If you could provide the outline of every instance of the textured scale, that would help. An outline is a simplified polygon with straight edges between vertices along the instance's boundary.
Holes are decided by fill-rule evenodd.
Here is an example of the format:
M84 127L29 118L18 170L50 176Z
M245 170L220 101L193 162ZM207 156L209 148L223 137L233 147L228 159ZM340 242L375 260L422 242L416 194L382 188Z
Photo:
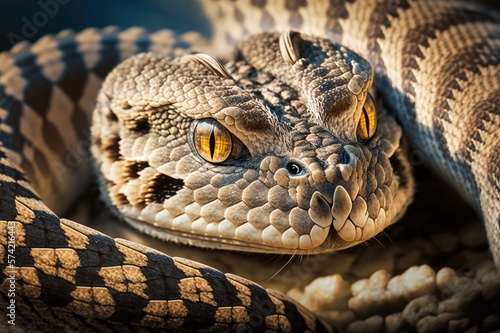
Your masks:
M498 13L483 11L473 4L449 1L385 2L346 1L337 4L336 8L329 11L327 2L290 6L285 2L273 2L260 9L259 5L245 7L244 11L235 6L224 6L224 17L234 22L215 25L221 42L236 40L240 34L251 34L270 29L282 30L292 28L308 33L327 37L348 47L370 60L375 70L375 85L382 91L401 121L412 144L422 152L426 163L457 189L484 219L491 248L498 266L500 262L500 188L498 181L500 174L498 132L500 121L498 114L498 98L499 94L498 65L500 44L499 37ZM478 150L479 144L487 148ZM241 29L226 29L237 26ZM286 13L279 16L273 13ZM207 12L212 12L207 5Z
M398 148L401 129L378 102L379 124L373 141L365 146L356 140L357 120L371 80L401 124L411 143L424 154L424 160L473 205L484 220L493 257L500 266L500 177L498 133L500 126L498 64L500 57L500 15L466 3L351 0L334 2L259 1L203 5L214 26L214 38L209 42L194 34L177 35L167 30L150 34L137 27L120 32L116 28L88 29L77 34L67 31L44 37L34 44L21 43L0 55L0 223L1 263L0 306L7 307L9 233L15 231L18 320L22 330L49 331L66 328L77 331L154 331L160 328L173 331L328 331L332 329L303 306L277 292L267 290L247 280L180 258L171 258L155 250L128 241L114 239L55 214L62 214L90 181L89 140L95 144L92 150L102 171L101 185L109 189L110 210L125 214L130 224L157 236L157 228L171 228L162 238L209 247L289 253L317 253L351 246L375 235L401 216L412 197L412 181L404 157L392 165L389 158L403 153ZM222 167L206 166L190 148L189 138L193 118L215 117L245 144L251 167L234 163L225 175L216 174ZM341 44L366 58L370 65L350 54L351 63L336 63L335 76L347 72L336 99L322 93L325 74L314 76L317 65L296 72L282 68L301 68L296 34L254 34L269 31L298 30L302 39L318 43L318 52L334 48L322 38ZM250 34L253 38L236 46L246 60L234 59L223 67L209 57L183 56L181 44L226 60L228 54L217 54ZM284 167L290 153L306 167L310 178L290 177ZM260 91L255 86L279 76L281 80ZM340 97L349 97L355 107L339 113L345 105ZM306 111L316 115L314 121L297 121ZM120 63L101 90L103 79ZM97 104L93 128L90 132L91 114ZM302 78L303 87L293 87L296 77ZM125 59L148 50L151 54ZM483 291L484 298L499 291ZM337 52L344 54L351 52L342 47ZM246 96L243 87L254 94ZM215 242L221 236L229 241Z
M107 188L109 202L124 214L127 221L160 238L211 248L221 238L225 239L224 248L257 252L320 253L348 247L373 237L405 210L412 193L412 181L408 174L409 168L398 147L401 131L394 121L381 109L378 113L380 124L377 135L366 146L356 139L357 128L372 79L370 67L355 54L323 40L295 34L297 60L293 65L282 59L283 49L279 34L261 34L247 40L236 47L237 61L213 73L211 65L197 61L186 61L186 57L171 61L149 54L134 57L117 67L106 79L94 114L92 133L94 145L92 152L103 174L102 187ZM246 154L216 163L190 150L195 146L193 128L206 118L215 120L245 146ZM378 210L368 210L364 198L384 189L384 205ZM378 165L382 165L389 176L382 179L368 178ZM347 207L344 199L334 195L333 188L343 188L353 212ZM141 170L133 175L127 170L135 163L141 163ZM287 95L296 96L293 105L278 97ZM392 163L401 167L393 177ZM330 212L338 209L346 211L344 216ZM363 228L368 217L374 227ZM343 169L351 169L350 174L342 173ZM348 154L349 158L344 162L341 157ZM108 150L116 152L108 157Z

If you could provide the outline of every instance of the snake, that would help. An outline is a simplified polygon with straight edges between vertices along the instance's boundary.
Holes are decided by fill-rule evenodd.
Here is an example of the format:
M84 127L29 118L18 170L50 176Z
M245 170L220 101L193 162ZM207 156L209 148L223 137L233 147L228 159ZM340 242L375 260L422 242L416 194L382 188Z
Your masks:
M83 332L211 331L324 332L338 329L294 299L245 279L123 239L115 239L62 216L95 178L106 208L141 232L168 241L210 249L310 256L346 249L368 241L400 219L411 203L415 188L409 150L419 150L430 168L456 190L484 222L489 244L488 263L491 285L477 300L498 306L499 286L497 268L500 263L500 172L498 135L500 128L500 14L469 2L388 0L290 1L200 2L213 25L210 40L195 33L178 34L168 29L150 33L138 27L121 31L113 27L47 35L34 44L22 42L0 55L0 136L1 306L8 311L2 327L24 331L65 330ZM448 316L454 325L416 327L420 331L465 329L472 323ZM499 323L493 314L481 324L483 331Z

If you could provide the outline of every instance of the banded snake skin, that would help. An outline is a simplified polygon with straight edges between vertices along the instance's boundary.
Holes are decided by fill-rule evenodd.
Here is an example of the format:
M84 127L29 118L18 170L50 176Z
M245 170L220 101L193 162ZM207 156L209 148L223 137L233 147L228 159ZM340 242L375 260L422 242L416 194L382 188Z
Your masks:
M367 238L397 220L411 200L413 185L405 158L388 162L389 157L403 155L396 147L401 131L389 114L394 111L412 146L425 153L426 163L451 184L473 206L484 221L493 258L500 264L498 131L500 127L498 66L500 42L499 14L471 4L450 2L358 1L308 3L268 1L201 3L214 24L214 36L209 42L194 34L177 35L167 30L150 34L136 27L122 32L112 28L46 36L32 46L23 42L0 56L0 183L0 211L2 252L2 309L8 306L8 233L15 225L17 329L28 331L150 331L162 328L174 331L329 331L329 325L289 298L240 278L181 258L172 259L155 250L124 240L111 238L79 224L54 215L63 213L85 188L81 185L92 177L88 163L64 173L68 149L83 149L80 143L92 136L92 151L103 171L101 185L112 187L106 198L114 209L129 213L129 222L158 237L158 229L136 221L159 215L168 220L158 207L172 206L168 212L190 209L190 215L203 215L203 209L188 201L167 201L190 186L206 187L236 183L235 174L251 185L257 175L246 174L239 162L206 163L187 136L209 114L230 130L232 139L241 141L244 149L233 161L244 161L261 176L271 173L260 185L277 181L290 162L301 167L305 174L285 177L291 189L296 187L300 218L291 218L292 239L300 248L294 249L283 240L263 247L255 225L270 223L264 208L247 215L242 233L229 230L239 238L215 243L213 238L199 236L201 246L306 255L343 248L365 240L362 232L353 235L335 224L343 204L334 204L339 182L353 203L343 203L356 207L353 191L365 195L374 181L348 168L350 163L364 170L376 150L386 175L394 174L399 184L385 184L395 207L383 210L387 217ZM385 304L390 310L353 310L353 303L347 304L355 318L322 317L342 330L418 331L464 331L472 327L485 331L498 329L499 278L490 256L479 256L482 266L457 278L458 285L472 274L476 285L469 304L462 300L457 311L449 301L425 309L415 321L406 318L414 299L434 303L436 290L411 296L403 305ZM357 127L371 81L384 101L376 101L378 124L373 138L358 140ZM254 35L237 46L236 59L221 66L205 55L184 56L183 46L226 60L227 50L247 35ZM99 94L100 84L113 68L131 55L146 51L158 54L130 58L115 69ZM296 235L310 232L320 224L322 234L301 242ZM207 218L232 210L220 207L220 201L207 210ZM227 166L230 180L212 180L216 172ZM346 49L327 42L319 36L341 44L366 58L371 65ZM171 233L182 242L193 243L185 231ZM260 187L245 201L260 200L259 194L272 191ZM331 208L333 216L313 213L316 206ZM214 202L205 198L211 188L199 195L198 206ZM444 267L434 277L437 286L444 275L452 271ZM175 124L177 132L161 126L165 119ZM133 189L143 179L147 195ZM313 186L302 190L298 184L304 177ZM393 313L401 313L397 325L388 319ZM287 200L286 192L267 196ZM88 128L97 101L91 136ZM139 163L123 161L138 156L144 158ZM309 112L318 113L304 121L300 117ZM240 118L247 119L241 126L231 125ZM473 306L480 307L481 313L469 314ZM255 35L271 29L280 33ZM131 138L119 141L124 132ZM346 72L341 81L333 77ZM252 208L266 207L260 201ZM381 180L380 172L370 177ZM125 179L136 185L120 184ZM355 188L355 181L367 182ZM403 200L393 193L399 189ZM372 207L367 197L363 205ZM198 122L186 117L196 115Z

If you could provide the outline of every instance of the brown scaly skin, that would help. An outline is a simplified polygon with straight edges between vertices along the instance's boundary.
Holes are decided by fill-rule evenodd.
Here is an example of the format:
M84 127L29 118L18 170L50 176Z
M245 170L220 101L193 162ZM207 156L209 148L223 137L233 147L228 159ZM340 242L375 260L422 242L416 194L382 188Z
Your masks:
M223 77L211 72L214 68L186 58L169 60L149 54L140 55L124 62L109 75L100 94L93 120L93 154L103 175L102 185L108 201L134 226L157 237L198 246L253 252L305 254L329 252L349 247L372 238L403 213L411 199L413 188L408 163L400 146L401 129L383 109L378 111L377 133L368 140L358 139L356 132L372 77L369 65L352 52L321 39L293 34L297 47L297 62L289 65L283 57L278 40L291 34L258 34L241 43L236 49L234 62ZM215 119L245 145L242 155L217 164L206 161L193 149L192 127L207 118ZM290 165L299 167L302 171L295 175Z
M125 260L131 260L140 266L141 258L135 251L129 251L127 247L136 247L132 245L117 245L118 250L115 251L113 246L105 246L108 239L104 237L95 236L95 233L78 226L71 224L58 226L58 219L51 216L43 205L31 198L33 194L28 190L21 190L29 187L21 176L19 168L14 164L23 162L23 167L32 181L42 182L44 178L51 179L57 179L46 175L53 171L47 163L40 163L29 168L31 155L25 151L26 156L22 158L11 150L21 151L24 143L34 142L34 138L26 138L27 134L17 127L19 120L15 115L26 109L15 105L19 94L12 98L12 90L2 94L2 111L6 109L11 112L1 112L2 124L1 132L3 145L7 148L2 147L2 170L1 211L2 227L7 229L9 225L6 221L18 220L23 226L19 222L17 226L16 235L21 236L17 245L20 256L25 262L21 261L17 262L26 267L19 282L23 284L21 291L25 296L27 301L31 295L33 300L20 305L19 313L24 313L27 318L33 318L30 322L26 319L25 324L30 324L34 330L52 330L59 325L61 327L72 321L70 315L65 311L72 308L61 308L62 303L81 299L90 303L96 310L95 314L84 311L72 319L77 320L79 327L89 327L90 331L93 324L102 329L106 327L124 331L134 326L129 322L133 321L128 307L121 307L111 302L107 303L110 299L104 290L98 288L94 291L85 288L83 297L76 293L68 299L68 291L65 287L74 288L73 284L64 282L71 278L73 271L77 271L89 274L105 285L102 281L109 283L109 279L92 273L88 270L79 270L71 259L76 257L63 251L66 256L59 256L55 250L42 251L30 248L43 248L48 244L54 248L73 248L78 254L85 255L89 250L79 250L78 246L85 243L85 239L93 238L88 244L101 244L103 251L90 253L97 253L98 267L104 267L110 263L113 267L113 260L120 264ZM120 294L119 292L123 286L123 275L128 279L133 279L141 275L134 273L128 274L137 269L127 266L115 268L120 272L128 272L117 275L119 283L108 291L118 299ZM126 320L127 324L118 324L114 322L102 323L99 316L105 316L118 309L118 315L112 319ZM125 284L133 292L126 295L141 293L141 283L131 280ZM13 69L9 73L16 78L15 68L11 62L3 61L1 71L5 76L6 69ZM5 237L2 241L4 252L2 266L6 265L8 247L6 247L7 240ZM396 15L388 8L379 12L390 18ZM5 282L2 286L2 302L8 301L5 293L7 286ZM488 174L497 179L498 172L494 170L495 162ZM58 275L60 284L51 282L52 275ZM494 202L498 202L498 197L494 197L497 192L492 192L489 198ZM102 73L102 68L90 66L92 71ZM41 134L42 139L55 129L51 124L50 131ZM34 309L40 311L41 316L45 316L46 322L40 321L40 317ZM86 307L81 305L71 305L77 308L77 313ZM182 307L179 312L171 311L183 317ZM330 24L330 29L336 28L338 32L338 25ZM54 257L61 258L59 266L55 261ZM2 269L3 277L8 274L7 269ZM60 296L67 296L57 298L53 296L55 291ZM64 146L62 152L59 157L64 160ZM32 258L39 258L38 264L33 262ZM30 97L43 100L43 94L37 97ZM33 150L40 156L39 147ZM36 188L43 190L43 186L39 183ZM155 318L147 317L150 322L155 322ZM83 236L78 232L72 232L76 229L82 231ZM342 14L342 4L337 12ZM33 272L38 272L38 279L34 276ZM86 296L93 292L96 297ZM42 237L40 230L46 230ZM54 271L49 267L59 267ZM158 313L148 308L154 315ZM82 82L89 78L81 77ZM31 208L31 214L29 209L25 209L26 205ZM38 287L39 283L43 284L43 288ZM490 52L489 54L498 54L498 52ZM79 242L68 242L75 239ZM294 15L295 23L298 15ZM74 115L81 114L77 110ZM24 52L18 52L17 57ZM142 313L142 308L136 310ZM6 235L8 230L1 234ZM107 271L103 270L104 277ZM76 72L71 72L76 77ZM19 90L19 84L15 85ZM35 109L35 113L41 111ZM492 83L498 82L493 79ZM340 16L345 17L345 13ZM385 21L375 21L379 23ZM50 63L45 66L50 67ZM28 267L38 267L33 269ZM26 306L32 304L30 308ZM88 320L82 318L92 318ZM476 82L478 80L469 80ZM486 191L489 188L485 186ZM21 100L25 100L22 96ZM493 99L485 99L490 101Z
M17 117L15 113L8 113L3 120L2 135L8 135L0 149L1 186L0 215L2 233L2 307L6 308L12 298L16 300L16 327L28 331L48 331L70 329L83 332L105 331L154 331L160 329L179 332L260 330L279 331L331 331L324 324L306 309L274 291L269 291L240 277L227 275L204 265L179 258L173 259L152 249L130 242L114 239L71 221L60 219L41 201L17 163L20 155L14 150L17 145L28 144L33 134L7 130ZM139 30L135 29L121 33L108 29L101 31L90 30L75 36L66 32L50 40L69 49L79 45L77 39L91 35L136 40ZM32 176L36 183L38 172L54 173L53 183L60 181L56 176L66 177L65 182L79 181L71 178L86 170L67 170L63 175L54 163L46 169L41 162ZM87 68L77 62L71 74L78 75L83 88L86 80L98 80L103 65ZM33 58L32 49L20 47L4 55L4 59ZM3 92L1 106L15 112L17 104L11 96ZM101 55L109 69L113 66L113 55L115 51L111 49ZM5 278L15 276L15 299L9 296L10 280ZM46 87L46 82L39 83L34 73L26 79ZM74 117L86 117L75 104ZM3 76L9 78L16 75L13 68ZM58 62L48 61L45 70L49 70ZM26 104L32 98L40 99L41 95L30 96L26 95ZM24 156L21 164L27 168L28 157ZM55 150L55 154L65 157L65 151ZM44 51L54 56L53 49L48 48ZM11 133L18 141L9 140ZM91 48L87 54L91 54L96 50ZM22 110L29 112L27 105Z
M217 8L206 6L205 10L213 17L224 17L224 23L221 19L213 19L218 51L247 34L271 30L281 31L291 28L330 39L352 49L368 59L375 69L375 84L396 114L412 144L424 157L425 162L450 184L474 207L485 223L489 242L496 264L500 267L500 176L498 132L500 125L498 102L499 90L498 69L500 58L500 17L498 13L473 4L453 1L342 1L331 6L324 0L310 4L275 1L255 2L242 1Z

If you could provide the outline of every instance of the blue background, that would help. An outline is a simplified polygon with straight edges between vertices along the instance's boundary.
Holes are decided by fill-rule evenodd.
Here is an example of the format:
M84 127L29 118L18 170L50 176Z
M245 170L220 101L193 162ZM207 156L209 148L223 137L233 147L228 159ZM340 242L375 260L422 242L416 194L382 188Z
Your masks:
M178 32L196 30L209 34L209 25L202 13L200 13L194 0L170 0L166 1L154 0L59 0L67 4L59 4L59 11L52 17L45 15L48 19L46 25L35 27L38 31L30 38L24 38L22 31L24 23L23 18L34 24L34 17L43 18L39 13L42 9L39 2L45 3L54 2L58 4L57 0L0 0L0 50L5 50L12 46L8 36L15 34L31 42L35 41L47 33L55 33L68 28L78 31L91 26L100 28L111 25L116 25L122 28L134 26L141 26L153 31L163 28L170 28Z

